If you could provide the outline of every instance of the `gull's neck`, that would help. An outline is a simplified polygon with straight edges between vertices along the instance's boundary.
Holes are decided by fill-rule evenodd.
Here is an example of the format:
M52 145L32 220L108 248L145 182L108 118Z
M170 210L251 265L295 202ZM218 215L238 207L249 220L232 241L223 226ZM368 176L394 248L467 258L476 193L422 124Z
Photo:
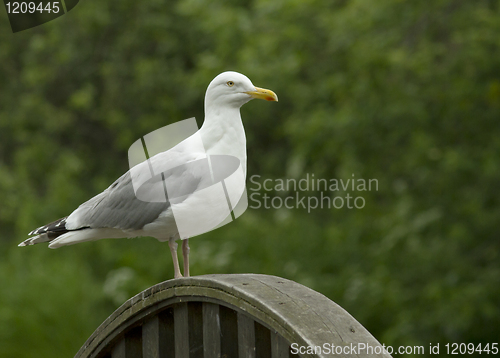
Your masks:
M246 138L239 107L227 107L226 106L217 108L211 107L205 108L205 119L199 133L200 133L205 149L208 155L231 155L237 157L241 162L243 171L246 177Z

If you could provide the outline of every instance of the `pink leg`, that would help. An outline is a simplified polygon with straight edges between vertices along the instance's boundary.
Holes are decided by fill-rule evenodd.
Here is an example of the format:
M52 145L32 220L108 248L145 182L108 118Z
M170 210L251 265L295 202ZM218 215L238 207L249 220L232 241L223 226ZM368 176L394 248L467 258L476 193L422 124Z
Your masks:
M183 254L184 274L185 277L189 277L190 276L189 271L189 254L190 250L189 245L189 239L184 239L182 245Z
M177 253L177 249L178 245L174 238L170 238L169 241L169 245L173 261L174 269L174 278L179 278L183 277L180 271L178 258Z

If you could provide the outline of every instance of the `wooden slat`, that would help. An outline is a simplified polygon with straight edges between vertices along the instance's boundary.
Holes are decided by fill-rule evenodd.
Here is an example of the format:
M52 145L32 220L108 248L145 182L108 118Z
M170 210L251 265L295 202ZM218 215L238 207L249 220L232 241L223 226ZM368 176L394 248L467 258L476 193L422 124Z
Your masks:
M142 358L142 327L138 326L133 328L129 331L125 333L126 353L126 358Z
M114 358L126 358L126 348L125 339L123 336L118 343L116 343L112 350L111 357Z
M149 318L144 323L142 331L143 347L143 358L168 358L175 357L174 325L173 310L171 307Z
M161 329L160 332L161 336L160 341L160 358L170 358L175 357L175 336L174 313L174 307L170 307L165 310L161 311L159 315L160 319L160 325Z
M111 358L142 358L142 330L140 326L139 327L135 327L125 333L124 337L119 340L112 349Z
M175 357L175 334L174 315L174 311L173 307L169 307L159 313L160 325L160 358L170 358Z
M280 335L277 332L273 331L271 333L271 357L274 358L289 358L289 353L290 349L287 341Z
M188 305L189 346L189 358L204 358L203 355L203 311L201 302L189 302Z
M143 346L143 358L160 358L160 321L159 316L154 316L145 321L142 332Z
M220 306L219 309L221 329L221 357L238 357L238 334L237 315L236 311L224 306Z
M255 334L255 346L256 350L255 354L256 358L269 358L271 350L271 335L270 330L258 322L254 322Z
M255 358L255 350L256 352L255 344L255 331L254 320L243 313L239 312L237 317L238 321L238 340L239 354L239 358Z
M186 302L182 302L174 305L174 310L175 348L175 358L189 358L189 337L188 314L188 308Z
M220 328L219 305L211 303L205 302L203 304L203 336L204 354L204 358L221 358L221 339Z

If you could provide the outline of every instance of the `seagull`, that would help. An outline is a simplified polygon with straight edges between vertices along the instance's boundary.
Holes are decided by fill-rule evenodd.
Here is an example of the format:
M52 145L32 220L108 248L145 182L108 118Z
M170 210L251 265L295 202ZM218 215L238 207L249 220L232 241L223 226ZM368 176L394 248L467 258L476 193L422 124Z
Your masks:
M206 212L210 212L212 204L209 197L203 199L195 198L194 192L210 179L205 172L194 170L188 165L179 165L177 169L162 173L162 178L169 188L176 188L184 194L175 200L151 201L139 200L134 189L134 167L119 178L105 190L81 205L69 215L31 231L27 240L21 242L18 246L25 246L48 242L48 247L53 249L68 245L107 238L129 238L145 236L153 237L162 242L168 241L174 268L174 278L183 277L180 271L177 253L177 240L181 239L183 255L184 275L189 278L189 237L181 237L175 222L173 212L177 209L181 209L188 213L200 213L200 208ZM229 71L220 74L213 79L207 88L204 105L205 117L203 125L195 134L168 150L157 154L149 159L150 163L164 164L168 162L189 163L206 156L229 155L239 159L243 174L243 181L246 176L246 137L240 113L241 106L253 99L261 99L269 101L278 101L277 95L272 91L254 86L248 77L237 72ZM205 152L200 152L199 148L192 145L190 139L195 136L201 139Z

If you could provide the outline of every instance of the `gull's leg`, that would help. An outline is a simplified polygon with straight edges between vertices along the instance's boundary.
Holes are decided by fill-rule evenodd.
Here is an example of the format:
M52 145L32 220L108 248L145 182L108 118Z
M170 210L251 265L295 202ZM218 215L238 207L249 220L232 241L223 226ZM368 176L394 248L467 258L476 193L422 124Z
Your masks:
M190 276L189 271L189 254L190 250L189 245L189 239L184 239L182 245L183 257L184 271L184 275L185 277L189 277Z
M174 238L170 238L169 241L169 245L173 261L174 269L174 278L181 278L182 276L181 272L180 271L178 258L177 253L177 249L178 245Z

